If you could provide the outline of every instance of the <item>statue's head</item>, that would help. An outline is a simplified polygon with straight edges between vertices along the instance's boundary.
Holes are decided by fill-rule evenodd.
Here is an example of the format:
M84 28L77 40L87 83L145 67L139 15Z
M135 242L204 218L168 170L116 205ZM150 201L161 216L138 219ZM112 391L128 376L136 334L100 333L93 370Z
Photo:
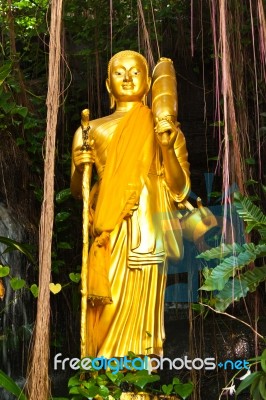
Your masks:
M144 101L145 98L149 90L151 82L148 72L148 65L146 59L139 53L129 50L125 50L114 55L110 60L108 66L108 77L106 81L106 85L111 101L111 107L112 109L117 101L126 102Z

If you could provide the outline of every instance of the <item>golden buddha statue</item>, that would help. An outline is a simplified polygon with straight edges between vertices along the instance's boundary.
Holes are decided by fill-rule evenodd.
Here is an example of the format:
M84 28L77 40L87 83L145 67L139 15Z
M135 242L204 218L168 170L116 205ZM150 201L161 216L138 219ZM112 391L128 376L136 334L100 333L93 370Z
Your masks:
M113 56L109 62L106 86L110 97L111 107L116 109L111 115L90 121L90 134L93 139L93 149L84 150L81 127L76 131L73 142L72 158L71 191L76 198L82 198L82 179L84 163L95 163L98 176L98 181L91 190L90 199L91 236L93 241L89 252L87 289L86 356L125 357L131 351L138 355L153 355L162 356L163 341L165 336L163 318L165 290L168 258L180 259L182 255L182 236L179 220L173 217L177 204L185 200L190 190L189 167L185 139L176 120L175 112L168 117L169 112L154 116L152 111L144 104L151 85L146 59L139 53L131 51L122 51ZM164 101L162 108L171 108L171 102L178 102L169 94Z

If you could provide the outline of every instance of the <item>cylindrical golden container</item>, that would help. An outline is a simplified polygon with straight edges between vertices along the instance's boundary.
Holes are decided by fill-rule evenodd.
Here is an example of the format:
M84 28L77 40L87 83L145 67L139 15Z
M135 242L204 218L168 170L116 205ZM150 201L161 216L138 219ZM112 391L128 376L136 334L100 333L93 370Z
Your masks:
M171 118L173 122L177 120L178 109L177 88L176 75L172 60L168 58L160 58L160 59L154 69L152 77L153 82L152 87L152 109L155 122L159 119Z

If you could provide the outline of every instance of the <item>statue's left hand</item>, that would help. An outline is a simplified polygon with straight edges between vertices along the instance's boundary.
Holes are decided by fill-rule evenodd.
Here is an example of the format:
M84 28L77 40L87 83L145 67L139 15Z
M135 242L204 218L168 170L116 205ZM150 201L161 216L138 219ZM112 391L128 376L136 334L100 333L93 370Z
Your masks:
M161 119L157 121L155 128L155 132L158 143L162 149L169 149L174 148L174 144L178 133L178 129L176 125L169 119Z

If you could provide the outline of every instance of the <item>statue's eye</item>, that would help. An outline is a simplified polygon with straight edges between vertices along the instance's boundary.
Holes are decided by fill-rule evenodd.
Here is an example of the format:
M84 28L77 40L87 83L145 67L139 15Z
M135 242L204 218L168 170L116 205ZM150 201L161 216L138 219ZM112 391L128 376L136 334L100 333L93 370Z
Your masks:
M116 70L115 75L120 76L121 74L121 72L117 71Z
M139 70L135 70L131 73L136 76L137 75L141 72L137 71Z

